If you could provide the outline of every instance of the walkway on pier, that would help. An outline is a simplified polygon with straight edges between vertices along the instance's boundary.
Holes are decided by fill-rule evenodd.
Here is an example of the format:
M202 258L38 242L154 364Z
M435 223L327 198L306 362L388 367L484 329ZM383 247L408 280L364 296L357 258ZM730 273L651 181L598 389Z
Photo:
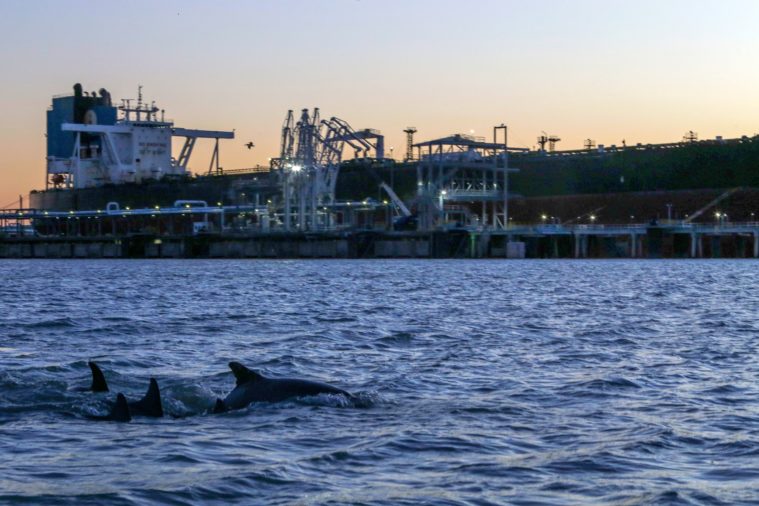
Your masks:
M720 222L708 224L689 223L681 221L666 221L658 224L594 225L554 225L548 224L532 226L514 227L507 230L491 233L495 235L506 235L509 241L528 240L532 238L546 238L550 239L565 238L572 240L574 258L588 258L590 238L625 241L627 245L627 256L634 258L644 256L644 239L647 244L647 256L660 256L662 243L665 238L688 238L688 257L693 258L703 258L707 237L712 251L719 248L723 237L732 237L751 241L751 253L754 258L759 258L759 222ZM557 253L550 256L559 256Z

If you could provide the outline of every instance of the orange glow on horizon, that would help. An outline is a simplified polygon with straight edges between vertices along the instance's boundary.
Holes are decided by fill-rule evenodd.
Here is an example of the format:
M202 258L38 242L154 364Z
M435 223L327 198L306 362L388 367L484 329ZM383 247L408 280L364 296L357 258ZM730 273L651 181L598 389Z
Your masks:
M221 142L221 167L228 169L267 165L269 158L278 156L280 128L287 110L320 107L323 117L338 116L357 128L377 128L385 135L386 154L401 160L405 154L405 127L417 126L416 140L426 140L456 133L470 133L491 139L493 125L508 124L510 145L533 148L542 130L562 138L556 149L580 149L588 137L603 145L674 142L693 129L702 138L751 136L759 132L758 68L751 64L759 38L752 21L759 18L759 3L735 0L715 6L706 2L636 2L635 9L591 0L556 5L537 16L531 1L479 1L465 7L451 0L335 2L328 3L285 0L274 3L243 3L218 6L201 2L168 0L158 4L138 0L129 14L114 5L75 0L38 7L28 3L0 3L0 47L13 49L0 52L2 116L0 120L0 206L45 186L45 113L53 94L68 93L76 81L88 89L108 88L116 102L135 95L140 83L148 101L154 100L179 127L236 131L236 139ZM207 173L212 142L200 140L189 164L195 173ZM158 29L143 27L140 12L150 11Z

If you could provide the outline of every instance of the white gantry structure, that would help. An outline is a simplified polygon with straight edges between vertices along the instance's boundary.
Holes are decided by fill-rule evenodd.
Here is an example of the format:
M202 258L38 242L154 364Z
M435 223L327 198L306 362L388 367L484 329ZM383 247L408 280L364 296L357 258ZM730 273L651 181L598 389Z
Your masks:
M384 155L384 139L380 132L369 129L354 131L347 122L335 117L325 120L320 119L319 109L315 108L311 114L308 109L302 109L300 119L296 122L292 110L288 111L282 130L280 157L272 160L272 169L277 173L281 191L280 201L274 204L282 228L287 231L308 231L327 230L335 227L335 209L341 205L335 201L335 189L345 147L352 149L356 158L373 156L381 159Z

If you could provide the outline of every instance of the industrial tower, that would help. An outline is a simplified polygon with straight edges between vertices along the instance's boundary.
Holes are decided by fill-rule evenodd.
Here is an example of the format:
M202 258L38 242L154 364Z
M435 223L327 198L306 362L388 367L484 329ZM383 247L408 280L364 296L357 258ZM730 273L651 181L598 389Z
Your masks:
M408 162L409 161L413 161L414 157L413 156L413 137L417 130L415 127L407 127L404 131L407 135L407 145L406 156L404 161Z
M562 141L559 137L555 135L548 135L544 132L542 132L542 135L537 138L537 142L540 146L540 151L545 152L545 147L547 143L549 147L549 152L555 152L555 146L557 142Z

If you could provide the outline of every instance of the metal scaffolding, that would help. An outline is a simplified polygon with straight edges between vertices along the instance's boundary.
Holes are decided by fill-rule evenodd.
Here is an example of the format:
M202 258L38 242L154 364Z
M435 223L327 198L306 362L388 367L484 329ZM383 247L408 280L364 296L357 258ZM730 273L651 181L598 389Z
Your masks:
M418 151L416 208L418 213L418 228L422 230L453 226L462 227L480 226L500 230L508 228L508 173L517 171L508 166L508 152L521 152L527 149L507 147L506 125L494 127L494 143L487 142L482 138L459 134L415 144ZM496 142L496 134L502 128L504 132L504 143Z
M326 230L334 227L335 188L345 147L352 149L356 157L368 157L372 154L377 158L384 158L384 139L380 132L370 129L356 131L346 122L336 117L325 120L320 120L319 109L315 108L310 115L308 109L302 109L299 121L295 121L292 109L288 112L282 130L280 158L272 160L272 169L276 172L281 189L281 201L276 203L277 211L281 224L286 231L294 230L307 231Z

